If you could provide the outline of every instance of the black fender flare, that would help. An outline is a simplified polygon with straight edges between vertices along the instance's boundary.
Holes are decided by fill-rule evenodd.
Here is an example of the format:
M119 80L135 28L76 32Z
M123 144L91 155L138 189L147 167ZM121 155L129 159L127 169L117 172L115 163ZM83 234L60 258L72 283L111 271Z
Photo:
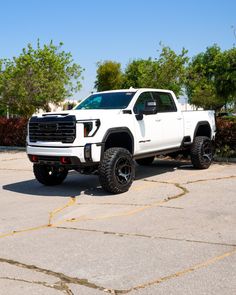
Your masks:
M200 126L205 126L209 127L210 131L210 140L212 136L212 132L211 127L208 121L202 121L198 122L195 128L193 136L193 141L196 136L196 134Z
M132 147L131 146L132 150L132 155L134 152L134 137L132 133L128 127L118 127L114 128L111 128L107 130L102 140L103 146L105 146L105 144L108 138L111 134L120 133L127 133L131 139Z

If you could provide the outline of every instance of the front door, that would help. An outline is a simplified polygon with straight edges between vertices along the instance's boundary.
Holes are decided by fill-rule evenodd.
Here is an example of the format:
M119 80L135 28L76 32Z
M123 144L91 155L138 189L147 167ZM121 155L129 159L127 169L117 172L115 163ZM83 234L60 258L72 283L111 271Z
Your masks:
M144 113L142 120L135 120L135 126L137 142L137 153L146 153L154 151L160 148L161 145L162 135L163 137L161 127L158 121L157 120L157 114L153 114L145 115ZM148 101L152 101L154 100L152 95L151 92L145 92L141 93L136 102L134 108L134 113L137 114L141 114L145 107L145 103Z

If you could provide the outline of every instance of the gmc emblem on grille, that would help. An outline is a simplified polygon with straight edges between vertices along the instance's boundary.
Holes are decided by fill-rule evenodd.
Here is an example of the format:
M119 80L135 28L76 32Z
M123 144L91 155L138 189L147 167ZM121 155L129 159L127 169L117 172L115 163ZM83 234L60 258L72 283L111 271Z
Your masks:
M39 124L39 130L42 131L57 131L58 129L58 124L50 124L46 123L48 124Z

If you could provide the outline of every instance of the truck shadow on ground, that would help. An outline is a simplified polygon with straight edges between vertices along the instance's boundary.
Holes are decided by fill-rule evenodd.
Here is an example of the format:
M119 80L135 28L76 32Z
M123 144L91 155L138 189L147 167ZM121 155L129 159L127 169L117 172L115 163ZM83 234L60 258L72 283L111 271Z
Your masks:
M104 192L99 183L98 176L92 175L82 175L74 171L72 171L61 185L55 186L44 186L34 179L3 185L3 189L9 191L27 195L39 196L52 197L73 197L81 195L81 194L89 196L100 197L111 197L114 195ZM192 170L194 169L190 163L188 162L170 161L156 160L152 165L148 166L136 166L136 175L135 180L141 180L149 177L161 175L170 172L174 173L177 169Z

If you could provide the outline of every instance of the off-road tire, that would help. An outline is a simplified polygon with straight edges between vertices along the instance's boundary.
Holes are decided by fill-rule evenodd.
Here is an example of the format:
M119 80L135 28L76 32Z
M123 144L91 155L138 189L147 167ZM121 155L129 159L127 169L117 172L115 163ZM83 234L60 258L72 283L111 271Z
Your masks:
M114 147L109 149L105 151L104 156L99 166L99 178L102 188L106 191L110 193L116 194L123 193L128 191L134 179L135 175L135 169L134 162L131 155L129 151L123 148Z
M196 136L194 140L192 145L191 146L190 154L192 163L195 168L200 169L207 169L211 165L213 158L213 148L211 140L208 137L204 136Z
M140 159L137 159L136 161L139 165L143 166L147 166L152 164L155 158L153 155L152 157L148 157Z
M46 165L34 164L33 169L34 174L36 179L41 183L47 186L59 185L60 184L64 181L67 176L68 172L67 168L58 166L58 167L50 165Z

